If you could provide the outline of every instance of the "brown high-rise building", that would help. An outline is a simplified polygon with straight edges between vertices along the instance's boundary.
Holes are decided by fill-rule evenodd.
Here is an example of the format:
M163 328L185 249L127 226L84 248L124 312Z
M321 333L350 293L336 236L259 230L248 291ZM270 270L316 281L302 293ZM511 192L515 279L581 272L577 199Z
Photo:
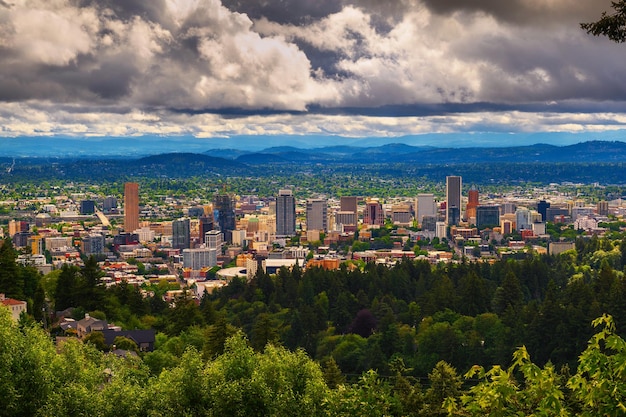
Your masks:
M340 211L344 211L344 212L348 211L352 212L356 214L359 212L357 211L358 205L358 197L352 196L342 196L340 199Z
M383 226L385 217L382 205L381 203L375 200L367 201L364 214L364 219L363 223L371 225Z
M477 212L476 208L478 207L479 203L479 192L475 185L472 185L468 193L468 202L466 207L466 211L467 221L471 218L476 218Z
M132 232L139 228L139 184L130 182L125 184L124 191L124 232Z

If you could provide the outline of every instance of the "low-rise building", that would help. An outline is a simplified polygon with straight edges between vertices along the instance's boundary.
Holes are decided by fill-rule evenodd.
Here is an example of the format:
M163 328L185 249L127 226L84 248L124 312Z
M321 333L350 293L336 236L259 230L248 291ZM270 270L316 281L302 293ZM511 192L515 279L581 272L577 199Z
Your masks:
M106 320L100 320L90 316L89 314L85 314L85 317L77 322L77 335L81 338L90 333L94 331L102 331L108 328L108 324Z
M5 297L6 294L0 293L0 304L1 304L10 310L13 320L17 322L20 318L22 312L26 313L27 309L27 305L26 301L23 301Z

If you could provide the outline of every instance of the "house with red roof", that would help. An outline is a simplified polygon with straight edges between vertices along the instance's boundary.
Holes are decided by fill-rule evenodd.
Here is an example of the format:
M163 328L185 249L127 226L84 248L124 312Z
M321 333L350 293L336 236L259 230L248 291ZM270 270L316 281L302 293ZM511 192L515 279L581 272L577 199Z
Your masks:
M26 312L27 308L27 302L5 297L6 294L0 293L0 303L6 307L11 311L13 319L18 322L22 312Z

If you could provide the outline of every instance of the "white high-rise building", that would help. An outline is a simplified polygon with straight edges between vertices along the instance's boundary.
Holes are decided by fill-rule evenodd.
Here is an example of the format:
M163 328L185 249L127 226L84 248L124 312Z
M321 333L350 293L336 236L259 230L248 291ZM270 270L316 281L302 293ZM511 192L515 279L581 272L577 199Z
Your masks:
M235 230L232 232L232 236L233 244L239 246L244 246L246 242L246 231L244 230Z
M416 199L416 219L421 226L424 216L436 216L437 212L434 194L419 194Z
M447 226L445 222L436 222L436 225L435 236L441 239L442 238L446 238L447 236Z
M206 267L211 267L217 265L217 252L215 249L201 248L197 248L193 249L183 249L183 267L192 269L193 270L199 270Z
M138 235L140 243L141 242L150 242L154 241L155 236L155 232L149 227L143 227L136 230L135 231Z
M217 249L221 250L223 242L223 233L218 230L212 230L205 233L204 241L207 248L210 249Z
M533 221L531 212L528 208L521 207L516 210L515 214L516 218L516 230L527 230L532 228Z
M307 199L306 214L307 230L316 230L325 232L328 230L327 223L328 216L327 213L327 201L323 199Z

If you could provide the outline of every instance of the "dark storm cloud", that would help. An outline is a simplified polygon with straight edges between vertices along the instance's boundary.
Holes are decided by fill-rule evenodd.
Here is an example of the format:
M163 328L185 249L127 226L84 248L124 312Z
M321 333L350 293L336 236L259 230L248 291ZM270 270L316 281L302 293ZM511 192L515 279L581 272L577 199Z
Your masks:
M420 3L415 0L390 0L386 1L370 0L344 0L344 5L352 5L360 8L374 15L389 19L389 18L397 20L402 18L405 13L416 7Z
M122 98L130 94L131 90L131 81L137 74L137 69L131 63L132 61L126 57L121 56L115 61L110 61L105 63L97 69L89 74L88 81L89 90L98 96L105 99L117 99Z
M518 32L523 40L513 36L494 35L486 37L479 44L470 39L455 45L453 55L469 63L474 62L488 63L480 73L483 98L501 102L556 101L581 99L626 101L626 80L617 74L626 69L625 62L620 54L615 54L616 46L597 39L579 36L578 40L569 38L563 35L554 37L550 42L541 42L547 36L546 32L527 29ZM525 86L520 80L525 80L530 84Z
M591 20L597 18L602 11L610 9L611 1L607 0L584 1L576 0L531 1L523 0L422 0L427 7L435 13L446 15L459 11L484 13L492 16L497 20L513 22L520 24L539 24L543 25L547 23L558 24L563 21L576 22Z
M151 21L165 23L168 19L166 12L166 5L164 0L151 0L147 1L143 0L76 0L77 7L92 7L102 10L109 9L120 19L125 20L132 19L138 16Z
M223 4L234 12L245 13L253 19L259 19L263 17L279 23L295 24L296 25L310 23L310 22L340 11L342 7L341 1L331 0L287 0L269 1L247 0L224 0Z

